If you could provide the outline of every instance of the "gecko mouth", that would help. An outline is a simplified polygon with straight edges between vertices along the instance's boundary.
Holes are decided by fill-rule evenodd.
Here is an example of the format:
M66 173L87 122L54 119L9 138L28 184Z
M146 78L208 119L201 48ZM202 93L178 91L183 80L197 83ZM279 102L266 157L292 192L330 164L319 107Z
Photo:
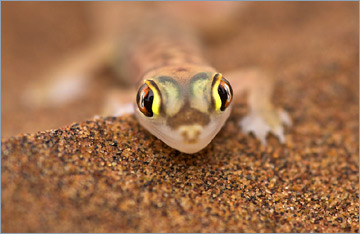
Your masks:
M199 141L199 137L201 134L203 130L203 127L197 124L193 124L195 125L185 125L178 128L178 130L183 139L183 142L187 144L195 144Z
M213 118L205 125L200 122L185 123L181 123L175 128L168 126L166 120L162 122L158 121L149 122L148 119L143 118L143 115L139 111L135 112L140 124L144 127L151 133L161 140L169 146L182 152L190 154L198 152L206 147L220 130L227 118L230 113L230 109L226 110L224 115L217 119Z
M182 152L191 154L200 151L208 145L219 130L221 128L214 122L213 122L206 126L201 126L200 124L182 125L175 130L168 127L163 126L160 135L158 131L157 134L153 134L155 135L168 145ZM156 130L159 131L159 129Z

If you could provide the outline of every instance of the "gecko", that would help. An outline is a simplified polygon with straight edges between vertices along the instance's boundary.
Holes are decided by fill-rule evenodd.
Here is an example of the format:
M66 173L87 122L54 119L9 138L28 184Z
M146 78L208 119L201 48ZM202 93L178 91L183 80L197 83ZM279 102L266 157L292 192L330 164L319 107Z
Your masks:
M273 88L273 81L269 75L257 68L238 69L230 72L221 72L214 68L204 56L201 40L195 30L187 24L158 12L157 14L142 14L141 20L135 20L131 27L119 37L112 37L100 40L85 52L77 56L60 69L56 80L40 89L33 89L26 97L26 101L33 100L32 105L42 103L61 103L73 99L83 91L88 77L94 68L105 62L112 64L117 75L122 81L135 89L121 90L110 90L104 106L103 115L109 115L118 116L127 113L134 114L141 125L152 134L169 146L182 152L190 154L198 152L205 148L223 127L231 112L233 100L243 92L248 92L249 113L239 121L239 127L246 133L252 132L262 143L266 145L266 136L270 133L274 134L283 144L285 142L284 125L291 125L290 116L284 110L275 107L271 100Z

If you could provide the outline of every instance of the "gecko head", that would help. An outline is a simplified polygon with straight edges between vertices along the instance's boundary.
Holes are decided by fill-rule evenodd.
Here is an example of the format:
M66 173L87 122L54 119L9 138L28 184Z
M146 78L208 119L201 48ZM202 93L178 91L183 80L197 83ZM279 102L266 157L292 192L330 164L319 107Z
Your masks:
M142 126L165 143L173 148L185 153L195 153L206 147L220 130L224 124L230 113L233 94L230 84L220 73L208 72L201 72L194 74L186 79L175 74L152 77L145 79L138 92L136 103L135 114Z

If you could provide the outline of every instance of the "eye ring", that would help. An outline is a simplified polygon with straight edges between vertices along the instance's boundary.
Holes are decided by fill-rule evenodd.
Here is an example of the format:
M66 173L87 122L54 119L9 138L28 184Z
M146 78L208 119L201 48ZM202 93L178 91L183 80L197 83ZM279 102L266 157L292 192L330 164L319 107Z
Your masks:
M145 83L140 87L140 88L137 94L137 97L136 102L139 109L144 115L148 117L152 117L153 116L153 112L152 107L154 98L154 94L150 87Z

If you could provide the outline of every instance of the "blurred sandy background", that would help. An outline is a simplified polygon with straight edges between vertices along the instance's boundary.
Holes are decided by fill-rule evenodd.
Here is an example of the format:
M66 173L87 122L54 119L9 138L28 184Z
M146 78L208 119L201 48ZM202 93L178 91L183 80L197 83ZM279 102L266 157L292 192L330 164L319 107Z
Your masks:
M100 112L105 90L110 85L116 84L116 80L111 73L105 71L99 74L87 96L64 106L55 106L51 108L31 109L21 104L21 95L28 86L40 81L41 75L62 61L70 54L86 46L94 37L94 31L111 26L93 19L94 12L89 9L89 5L97 3L75 2L2 2L2 136L7 137L22 133L55 128L90 118ZM325 3L316 2L306 3L296 2L288 3L248 3L236 13L236 22L232 22L231 28L233 32L215 43L208 45L206 52L211 63L220 71L224 71L244 66L256 66L263 67L274 73L284 82L288 79L297 79L301 76L308 76L307 72L313 71L329 73L329 83L340 82L332 79L331 72L340 67L347 66L357 66L358 62L358 10L357 3L346 2L342 3L337 2ZM357 89L357 72L351 78L344 75L344 79L351 79L354 85L348 88ZM140 2L127 3L123 8L141 6ZM301 74L291 74L291 70L300 68ZM300 84L312 87L318 85L315 80L313 84ZM190 10L188 14L196 14ZM358 70L354 67L354 73ZM104 18L109 16L105 13Z

